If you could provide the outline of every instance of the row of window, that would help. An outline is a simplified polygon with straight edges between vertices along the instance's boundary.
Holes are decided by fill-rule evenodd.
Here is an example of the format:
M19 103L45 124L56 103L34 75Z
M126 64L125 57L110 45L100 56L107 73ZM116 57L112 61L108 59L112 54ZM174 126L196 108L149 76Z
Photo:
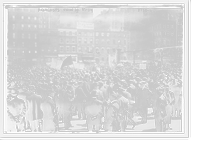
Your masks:
M161 35L174 36L174 33L170 32L155 32L154 34L157 36Z
M33 29L42 28L46 28L49 26L45 25L40 25L26 24L21 24L20 27L21 25L21 29L26 29L24 28L32 29L35 28ZM19 28L15 25L17 24L12 24L12 29L17 29Z
M93 49L92 51L92 47L78 47L78 52L83 53L81 52L86 53L92 53Z
M174 27L174 25L173 24L169 25L171 24L167 24L163 25L159 24L154 28L157 29L161 29L159 28L168 29L173 29Z
M18 41L18 45L20 43L20 44L22 48L26 47L30 48L33 47L32 45L31 47L31 43L27 43L26 41L26 45L28 46L25 46L25 42L21 41L23 42L19 42ZM16 46L16 42L14 40L12 43L12 47L15 48ZM36 49L38 46L37 42L34 42L34 46Z
M28 54L34 54L32 53L36 54L39 52L36 50L29 50L26 52L25 50L21 50L21 54L23 54L27 53L28 51ZM7 55L11 55L16 56L16 50L7 50ZM18 50L18 54L20 54L19 52Z
M71 44L69 43L74 44L76 43L76 40L74 39L65 39L61 38L60 40L60 44L65 44L63 43L67 44Z
M22 16L19 18L23 20L27 18L29 20L34 19L32 20L36 20L35 21L39 19L36 17L26 16ZM14 15L13 14L12 19L16 19L16 16Z
M24 33L22 33L21 36L22 39L26 38L31 39L31 35L32 34L26 34L26 37ZM37 39L37 34L34 34L34 35L32 39L35 38L33 39ZM14 32L12 36L14 38L16 38L16 34Z
M67 52L71 51L75 52L76 51L76 47L74 46L69 47L71 46L60 46L60 50L63 51L69 51Z
M63 32L59 32L59 35L64 36L76 36L76 32L68 31L70 32L66 31L61 31Z

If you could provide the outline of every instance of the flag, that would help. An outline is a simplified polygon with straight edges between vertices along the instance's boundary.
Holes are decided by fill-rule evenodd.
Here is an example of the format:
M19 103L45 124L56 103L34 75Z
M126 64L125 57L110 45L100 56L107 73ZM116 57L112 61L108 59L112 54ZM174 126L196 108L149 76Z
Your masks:
M68 66L73 64L73 61L71 56L68 56L63 62L61 66L61 69L63 69L63 67Z

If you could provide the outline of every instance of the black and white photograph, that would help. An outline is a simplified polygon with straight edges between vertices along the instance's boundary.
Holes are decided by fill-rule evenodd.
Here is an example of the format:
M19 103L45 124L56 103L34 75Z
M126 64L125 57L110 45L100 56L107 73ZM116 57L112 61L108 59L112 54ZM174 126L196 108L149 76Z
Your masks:
M188 80L188 37L186 20L188 14L186 5L181 3L155 4L124 3L120 4L76 4L71 3L67 4L13 4L4 4L4 53L3 57L4 65L4 87L3 110L3 135L26 135L66 135L70 138L75 135L101 137L127 135L136 135L152 137L156 135L180 135L188 132L189 111Z

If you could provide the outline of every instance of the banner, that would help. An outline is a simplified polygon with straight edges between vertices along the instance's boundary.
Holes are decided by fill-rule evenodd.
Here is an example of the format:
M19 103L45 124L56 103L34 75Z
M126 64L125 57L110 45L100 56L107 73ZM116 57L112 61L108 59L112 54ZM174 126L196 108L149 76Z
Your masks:
M63 62L61 66L61 69L63 69L63 67L68 66L73 64L73 61L71 56L68 56Z

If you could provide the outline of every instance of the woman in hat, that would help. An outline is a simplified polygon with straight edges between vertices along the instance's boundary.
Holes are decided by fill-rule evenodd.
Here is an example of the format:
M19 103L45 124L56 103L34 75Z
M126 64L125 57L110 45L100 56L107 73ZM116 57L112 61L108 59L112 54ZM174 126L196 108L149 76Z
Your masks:
M170 86L166 85L164 87L164 93L166 100L166 108L165 106L166 114L165 119L164 119L166 127L164 128L167 129L171 129L169 126L170 122L171 124L171 119L172 109L175 102L175 100L174 93L170 91L169 92L169 87Z
M7 115L8 113L7 122L7 132L25 132L24 125L24 117L26 112L26 108L25 103L24 101L18 98L17 99L18 92L17 88L12 88L10 93L11 97L9 101L7 103Z
M89 102L85 108L85 112L87 116L87 122L86 120L88 131L91 132L93 131L93 127L95 127L95 131L98 132L101 126L101 118L103 115L103 103L102 101L98 99L98 95L96 90L95 90L91 92L91 101L89 101Z
M164 90L163 88L159 86L159 87L156 88L157 93L158 95L158 99L156 101L156 109L155 118L156 128L156 132L164 132L164 119L166 115L165 107L166 105L166 99L164 95L163 96Z
M55 90L54 92L53 88L48 88L47 91L47 98L42 102L41 107L41 108L43 112L43 119L42 128L42 132L57 132L58 130L58 122L56 106L54 98L55 94Z
M36 93L37 87L36 89L35 85L30 85L29 88L30 92L31 92L29 96L26 97L27 105L28 105L27 114L27 120L29 121L31 129L31 132L39 132L41 131L40 126L41 125L39 125L43 117L43 113L41 109L41 104L43 100L42 96Z

